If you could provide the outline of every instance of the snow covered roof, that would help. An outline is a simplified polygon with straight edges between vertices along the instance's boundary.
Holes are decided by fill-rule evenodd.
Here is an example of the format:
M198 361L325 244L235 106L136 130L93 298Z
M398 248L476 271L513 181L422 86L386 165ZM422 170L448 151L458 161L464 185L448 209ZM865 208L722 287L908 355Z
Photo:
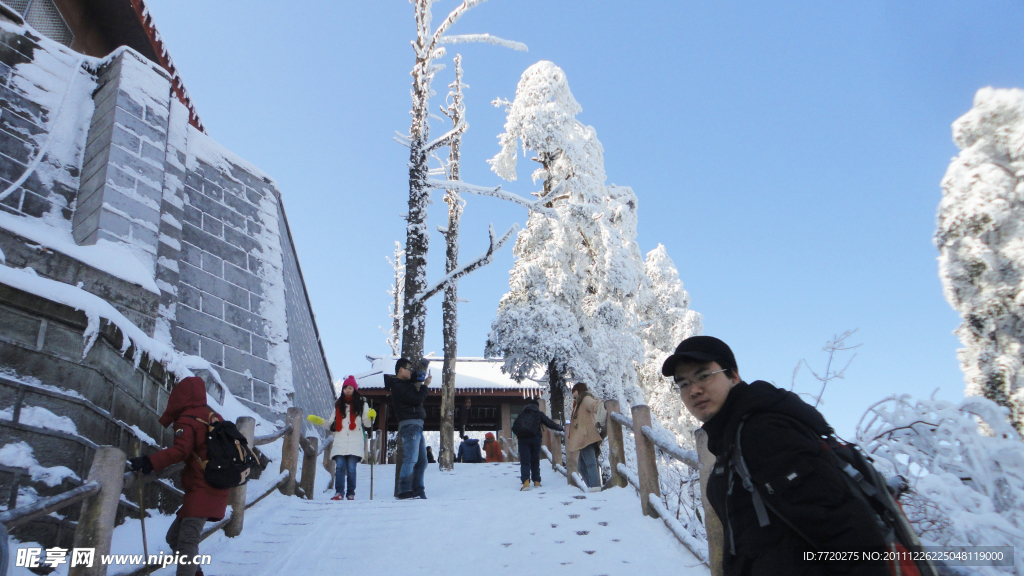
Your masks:
M456 358L456 390L501 390L530 391L535 394L546 389L545 385L529 380L517 382L500 370L504 363L503 359L485 358ZM400 357L388 356L374 356L366 355L372 366L370 371L355 375L359 389L384 389L384 374L394 374L394 364ZM434 378L434 386L439 385L442 371L443 358L430 357L430 371Z

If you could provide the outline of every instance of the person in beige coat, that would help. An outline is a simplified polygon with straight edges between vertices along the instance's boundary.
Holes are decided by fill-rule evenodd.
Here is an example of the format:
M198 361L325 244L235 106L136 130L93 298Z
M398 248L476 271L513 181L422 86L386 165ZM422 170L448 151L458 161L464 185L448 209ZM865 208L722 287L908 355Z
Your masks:
M365 429L370 427L375 416L375 411L371 409L357 390L358 386L355 377L350 375L344 381L341 394L335 404L335 412L331 421L326 427L334 433L333 443L331 449L331 459L336 462L335 479L335 487L336 493L332 500L355 499L357 465L364 455L365 437ZM311 415L306 418L314 424L325 426L325 418Z
M586 484L592 491L601 490L601 478L597 462L597 455L602 438L597 428L597 416L600 409L600 402L588 389L586 383L578 383L573 386L572 391L574 401L570 424L567 431L567 451L579 453L579 459L578 468Z

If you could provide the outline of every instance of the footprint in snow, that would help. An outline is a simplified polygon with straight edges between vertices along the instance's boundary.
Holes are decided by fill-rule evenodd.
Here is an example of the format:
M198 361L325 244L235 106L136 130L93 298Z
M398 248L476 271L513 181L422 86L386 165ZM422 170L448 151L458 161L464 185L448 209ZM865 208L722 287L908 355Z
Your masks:
M587 551L585 550L584 552L589 555L593 555L596 551Z
M578 514L573 514L569 515L570 520L571 519L574 519L579 518L580 515Z
M591 510L595 511L600 509L600 507L592 507Z
M589 531L577 531L576 534L581 536L589 534Z
M586 499L586 496L584 495L576 495L572 497L575 499L581 500Z
M607 526L608 524L608 522L599 522L598 524L601 526Z
M508 547L512 545L512 543L502 543L502 546L507 548Z
M552 529L553 528L557 528L558 525L556 524L551 524Z
M568 501L570 502L562 502L562 504L567 506L572 504L574 502Z

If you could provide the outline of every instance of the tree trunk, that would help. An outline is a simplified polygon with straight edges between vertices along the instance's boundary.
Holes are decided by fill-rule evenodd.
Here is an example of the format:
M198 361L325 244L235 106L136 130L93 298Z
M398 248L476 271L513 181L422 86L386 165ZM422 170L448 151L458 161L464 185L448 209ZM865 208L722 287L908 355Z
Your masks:
M549 361L548 372L549 384L550 388L551 410L552 419L557 421L561 424L565 423L564 413L564 386L562 380L562 376L559 372L555 360Z
M445 295L443 303L443 323L444 359L442 375L442 403L440 433L440 448L438 459L440 469L444 471L454 470L454 412L455 390L455 365L457 356L458 306L457 281L451 281L445 288ZM448 225L446 233L446 273L450 274L458 268L459 242L459 224L463 208L459 193L455 190L447 190L444 201L448 204ZM451 119L454 126L458 126L463 119L461 54L455 57L455 81L452 85L452 101L446 113ZM453 180L460 180L460 158L461 136L453 139L450 146L448 179Z

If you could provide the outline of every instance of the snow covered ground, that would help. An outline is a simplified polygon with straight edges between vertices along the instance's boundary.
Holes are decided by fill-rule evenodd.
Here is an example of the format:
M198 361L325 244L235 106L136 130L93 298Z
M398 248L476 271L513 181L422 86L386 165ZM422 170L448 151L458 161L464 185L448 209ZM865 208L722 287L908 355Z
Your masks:
M203 568L206 575L231 575L328 574L342 569L347 573L387 575L481 574L580 575L708 575L709 571L675 539L661 521L642 516L636 492L631 488L584 494L569 485L543 461L544 487L519 492L519 464L458 464L455 473L441 473L436 465L429 466L425 478L428 500L396 501L392 496L394 465L375 466L374 500L370 500L370 466L359 465L356 501L330 501L333 491L323 492L330 477L319 468L315 500L310 501L273 494L247 511L243 535L232 539L219 532L201 544L200 552L212 556L212 564ZM114 554L141 554L141 535L137 519L116 528L113 549ZM146 521L151 555L167 549L162 538L173 517L155 516ZM173 575L173 565L153 573L159 576ZM127 572L127 567L110 566L108 574ZM12 574L29 576L26 568L13 568ZM12 557L18 547L28 545L12 542ZM54 572L66 574L66 563Z
M248 510L243 535L231 540L220 533L204 543L200 552L212 554L213 562L205 574L251 576L299 573L330 573L341 568L350 573L397 575L457 574L608 575L704 575L710 572L674 538L661 521L643 517L635 491L630 488L583 495L549 467L542 469L545 487L520 493L518 464L460 464L454 473L441 474L435 464L429 467L424 481L428 500L398 501L391 497L395 466L375 466L374 501L369 500L370 466L360 465L356 501L329 501L333 492L321 493L329 477L318 472L318 493L313 501L273 496ZM155 574L173 574L171 567Z

